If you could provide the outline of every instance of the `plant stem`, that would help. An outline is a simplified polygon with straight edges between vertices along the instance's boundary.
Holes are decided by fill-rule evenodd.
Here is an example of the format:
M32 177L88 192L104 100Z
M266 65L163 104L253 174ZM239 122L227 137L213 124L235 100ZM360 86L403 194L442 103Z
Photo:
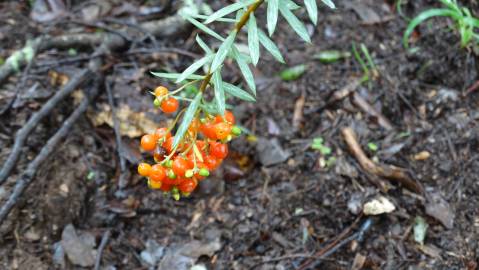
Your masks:
M249 6L247 10L236 24L232 30L233 31L239 32L242 28L247 22L251 14L255 12L264 1L265 0L257 0L256 2ZM202 82L199 91L203 93L206 89L211 79L213 74L212 75L211 70L210 69L206 75L205 73L205 76Z

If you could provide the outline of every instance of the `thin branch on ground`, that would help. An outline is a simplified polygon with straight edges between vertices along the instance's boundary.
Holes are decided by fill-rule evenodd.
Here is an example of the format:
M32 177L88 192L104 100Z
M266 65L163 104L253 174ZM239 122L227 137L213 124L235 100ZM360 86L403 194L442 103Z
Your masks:
M107 78L105 81L105 88L107 93L109 104L111 108L113 123L115 134L117 149L120 165L119 189L122 189L126 187L128 183L126 176L127 172L126 167L126 162L124 156L122 140L120 130L119 122L116 113L116 109L114 104L114 100L109 79Z
M58 103L68 96L84 82L88 78L91 73L87 68L78 73L59 91L51 98L46 103L40 110L34 113L27 122L17 133L15 137L15 141L10 153L1 170L0 171L0 184L2 184L8 177L18 160L25 142L30 133L31 133L43 118L47 117L54 108L56 108Z
M87 109L91 100L95 97L98 92L98 84L95 84L91 92L83 100L80 104L66 120L61 127L47 142L36 157L30 162L25 171L21 174L14 187L12 192L7 200L0 209L0 225L2 224L12 209L17 203L20 197L23 193L33 181L38 169L43 162L48 159L55 150L57 145L71 132L73 126L79 118Z
M43 36L35 39L23 48L13 53L21 52L26 48L32 47L31 48L38 53L52 48L61 49L66 49L82 47L97 47L101 44L107 44L107 47L111 50L116 50L126 45L128 41L116 34L105 32L103 33L92 33L70 34L59 36ZM144 22L139 25L145 31L154 36L169 36L174 35L186 28L189 24L178 14L164 19L152 21ZM0 67L0 84L13 73L15 72L15 69L8 61ZM18 64L20 67L26 65L29 61L25 56L18 60ZM119 28L118 31L123 31L125 28Z
M341 132L345 141L348 146L350 151L353 155L358 161L362 168L367 172L371 174L379 176L386 179L393 180L401 184L405 187L414 192L422 195L424 191L422 186L418 182L414 180L406 173L405 169L397 167L392 165L380 164L375 163L368 158L356 139L356 135L353 129L349 127L341 129Z
M352 230L359 222L363 215L361 215L348 227L344 230L330 243L313 255L313 258L309 259L299 266L297 270L303 270L313 266L314 270L319 264L324 259L335 252L340 248L351 241L357 239L362 240L364 233L368 230L372 223L372 220L369 218L364 221L359 230L355 233L348 237L347 236Z
M103 235L99 246L95 262L94 270L99 270L101 266L101 260L103 252L108 242L109 238L111 234L111 231L108 229Z

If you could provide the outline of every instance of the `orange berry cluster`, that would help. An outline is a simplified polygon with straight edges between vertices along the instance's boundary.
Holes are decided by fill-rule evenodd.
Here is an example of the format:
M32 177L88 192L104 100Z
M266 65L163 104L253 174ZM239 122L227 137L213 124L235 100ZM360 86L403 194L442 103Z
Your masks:
M196 189L198 182L202 180L206 177L219 166L228 154L228 147L226 143L236 136L240 135L241 131L235 124L235 119L233 114L229 111L225 111L224 116L218 115L208 115L204 118L195 117L191 123L187 132L176 148L172 148L175 138L171 133L169 128L159 128L152 134L146 134L141 139L141 148L145 151L151 152L156 163L152 165L145 163L140 163L138 167L138 173L142 176L147 177L149 187L153 189L158 189L172 194L175 199L179 199L180 195L187 196ZM166 88L162 87L158 87L155 91L156 99L168 93ZM162 111L169 112L163 106L161 106ZM161 91L158 96L156 90ZM203 139L197 139L199 135ZM161 102L166 102L166 98Z
M156 98L155 97L154 103L155 107L160 107L163 112L167 114L169 114L173 113L178 109L179 105L179 104L178 100L173 97L169 97L168 94L169 92L167 88L163 86L160 86L155 89L153 94Z

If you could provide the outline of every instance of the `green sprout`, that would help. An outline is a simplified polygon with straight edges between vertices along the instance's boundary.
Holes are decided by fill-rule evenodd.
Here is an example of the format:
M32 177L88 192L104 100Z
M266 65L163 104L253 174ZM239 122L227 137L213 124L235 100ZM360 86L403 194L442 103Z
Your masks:
M331 148L324 145L324 140L322 137L318 137L313 139L313 142L311 146L312 149L320 151L321 154L325 156L330 155L332 152Z
M364 74L362 78L361 77L361 82L366 82L378 77L379 73L377 67L374 62L366 46L362 43L360 45L360 49L361 51L364 56L365 60L363 58L360 53L357 49L356 45L353 41L352 47L353 55L360 65L362 69Z
M374 152L378 151L379 148L378 145L372 142L369 142L367 145L367 146L370 150Z
M456 0L438 0L443 4L444 8L433 8L422 12L413 19L408 25L403 37L403 44L405 48L408 48L408 40L416 27L423 22L434 17L448 17L452 19L455 24L454 28L458 31L461 37L461 47L467 47L473 40L476 44L479 40L479 35L474 32L479 26L479 19L472 15L468 8L459 6Z

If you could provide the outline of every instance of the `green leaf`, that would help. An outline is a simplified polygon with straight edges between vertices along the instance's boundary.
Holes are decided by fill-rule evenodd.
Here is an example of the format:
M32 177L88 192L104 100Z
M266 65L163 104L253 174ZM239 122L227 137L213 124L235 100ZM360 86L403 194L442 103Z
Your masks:
M336 8L334 2L330 0L322 0L323 3L329 7L329 8L334 9Z
M367 145L370 150L374 152L378 151L379 148L378 145L372 142L369 142Z
M195 72L200 68L211 61L213 59L214 55L207 55L195 62L185 70L182 74L176 81L176 83L179 83L186 79L189 76Z
M425 220L425 219L419 216L416 216L415 221L414 219L415 224L413 229L414 233L414 240L418 243L422 245L423 244L425 239L428 226L428 225Z
M447 9L430 9L421 13L412 20L410 22L407 27L406 31L404 32L403 39L403 46L408 49L408 40L410 36L418 25L424 21L433 17L442 16L450 17L455 18L458 16L457 12Z
M216 20L216 19L224 17L224 16L236 11L251 4L255 2L257 0L248 0L246 1L238 2L227 6L217 11L211 15L210 14L209 18L203 23L208 24Z
M151 74L157 77L168 79L177 79L183 74L179 73L169 73L155 72L151 72ZM188 75L186 79L193 80L199 80L204 78L204 76L195 74Z
M304 25L286 6L280 5L279 9L282 15L297 34L304 40L310 44L311 40L308 33L306 28Z
M233 46L232 49L233 57L237 63L245 80L248 85L248 86L252 91L255 96L256 96L256 87L254 77L247 63L242 57L242 56L236 47L237 46Z
M316 0L304 0L304 3L309 16L314 25L317 25L318 16L318 12L317 7Z
M263 47L278 61L282 63L285 63L283 56L282 56L280 51L273 41L261 30L258 31L259 36L259 40Z
M226 101L225 100L225 95L223 87L223 84L221 76L221 66L218 70L213 73L213 77L212 77L214 85L214 94L217 107L218 111L221 115L224 115Z
M205 42L201 39L199 35L197 35L196 38L196 40L200 47L204 50L206 54L213 54L212 50L211 50Z
M296 10L302 7L298 5L293 1L291 0L282 0L280 1L284 2L279 5L283 5L290 10Z
M189 106L185 112L183 119L175 135L173 143L173 149L175 149L179 144L183 138L190 124L196 113L201 101L202 94L201 92L196 95L195 99L191 102Z
M274 32L277 24L277 23L279 8L279 0L268 0L267 13L267 24L268 32L271 37Z
M217 19L216 20L216 21L221 22L233 23L237 23L237 21L236 19L228 18L219 18ZM203 15L197 14L193 15L191 15L192 17L204 20L207 20L210 16Z
M347 58L351 57L351 53L347 52L344 52L336 50L325 50L327 51L322 51L314 55L313 54L313 59L319 60L322 63L332 63L337 61L343 58Z
M186 20L187 20L194 25L199 29L208 34L218 39L219 40L224 41L225 39L215 32L203 24L193 18L189 16L184 16Z
M259 44L258 29L255 17L253 13L251 13L249 18L248 25L248 44L253 65L255 65L256 66L259 60L260 55Z
M219 48L214 58L211 67L211 71L209 72L214 72L222 64L234 42L237 33L236 31L232 31L231 33Z
M302 76L306 71L306 67L308 67L304 64L302 64L284 70L279 74L282 80L287 81L291 81L296 80Z
M257 100L247 92L236 86L225 82L223 82L223 87L225 92L233 96L246 101L254 102Z

